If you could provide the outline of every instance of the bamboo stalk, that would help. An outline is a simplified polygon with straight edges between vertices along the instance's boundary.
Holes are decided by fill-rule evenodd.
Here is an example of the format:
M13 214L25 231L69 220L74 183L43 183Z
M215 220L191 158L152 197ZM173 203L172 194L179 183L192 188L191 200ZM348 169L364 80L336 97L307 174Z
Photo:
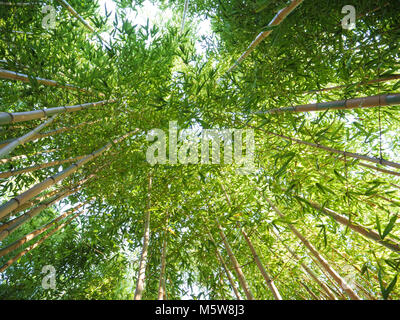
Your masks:
M335 281L347 294L352 300L360 300L360 297L350 288L346 282L330 265L326 259L322 257L322 256L316 249L292 224L288 224L288 226L292 232L292 233L296 235L312 254L320 263L321 265L329 274ZM268 202L278 216L285 219L285 215L271 202L269 198L264 195L264 199Z
M326 88L315 90L311 90L304 93L314 93L325 92L339 89L346 88L349 86L358 86L356 87L372 84L390 81L398 79L400 79L400 75L399 74L395 74L388 77L382 78L374 79L367 81L355 83L353 83L349 85L343 85Z
M2 240L9 236L9 235L15 231L25 223L40 213L45 209L80 190L79 189L72 189L74 190L65 191L59 195L41 203L39 205L25 213L7 222L2 225L2 230L0 233L0 240Z
M219 233L224 244L226 250L239 280L239 282L248 300L254 300L253 294L251 292L244 275L240 266L229 244L223 231L222 227L218 222L218 225Z
M1 219L8 215L12 211L16 209L20 206L51 186L55 185L70 175L75 172L85 164L90 161L96 158L102 154L110 149L113 145L113 143L118 143L126 138L131 135L138 131L138 128L136 130L114 140L103 147L97 150L91 154L73 164L66 169L48 178L32 187L26 191L15 197L6 202L0 206L0 219Z
M167 239L167 232L165 231L163 242L162 252L161 259L161 266L159 282L158 296L158 300L163 300L164 298L165 279L166 259Z
M315 300L320 300L311 290L306 284L301 281L298 282L306 289L306 290L313 298Z
M82 156L80 156L73 158L66 159L53 161L21 169L8 171L6 172L0 172L0 178L8 178L12 176L14 176L25 173L33 172L38 170L56 166L59 166L63 164L72 162L80 160L88 156L86 155Z
M143 244L140 261L139 270L136 287L134 296L134 300L141 300L145 284L145 277L147 262L148 249L150 234L150 216L151 200L152 178L151 174L149 172L148 179L148 194L147 207L145 215L144 234L143 240Z
M359 98L355 98L346 100L341 100L310 104L279 108L272 109L265 111L260 111L255 113L260 114L278 114L292 112L297 112L295 113L304 112L320 111L331 110L346 110L364 108L368 108L384 106L400 105L400 93L392 93L394 94L389 94L372 96Z
M249 46L245 52L242 55L228 71L228 73L235 69L238 65L252 53L258 45L272 33L272 29L264 32L261 32ZM303 2L303 0L292 0L289 6L279 11L269 24L268 27L278 26L285 18Z
M0 257L2 257L11 252L22 246L22 245L38 236L48 230L54 225L66 217L72 214L81 208L84 204L83 202L75 207L69 210L68 210L59 216L48 223L33 231L24 236L18 240L1 249L0 250Z
M67 113L74 112L94 107L116 102L116 99L109 100L105 100L91 103L87 103L69 106L64 106L30 111L10 113L6 112L0 112L0 125L33 120L45 118L49 116L63 113Z
M111 47L109 43L100 35L99 35L93 27L80 15L77 12L66 0L58 0L64 8L66 8L70 13L73 16L80 22L91 32L95 34L99 37L101 41L105 43L108 49L111 49Z
M0 150L0 157L4 157L11 153L14 149L20 145L24 144L27 140L34 136L41 130L53 122L57 115L55 115L29 132L21 137L18 138L1 149Z
M324 146L320 144L316 144L300 140L295 138L289 137L260 129L262 131L268 134L276 136L286 140L294 142L300 144L309 146L323 150L333 153L342 155L346 157L362 160L374 163L392 167L400 169L400 164L394 162L363 155L358 154L340 150Z
M0 159L0 163L2 164L22 159L26 159L28 157L25 155L18 155L20 156L15 156L13 157ZM57 149L49 149L51 150L46 150L33 153L32 155L40 154L51 153L55 151L57 151Z
M237 298L237 300L242 300L242 298L237 288L233 279L233 277L228 268L223 258L220 253L219 254L218 248L214 239L210 232L208 230L208 235L210 240L211 240L214 245L216 250L215 251L216 255L222 266L227 276L227 277L232 289L233 289L234 293Z
M58 0L61 4L64 7L76 18L90 31L94 33L95 31L85 19L79 15L76 11L67 1L63 0Z
M31 251L37 247L41 244L52 235L70 223L77 217L85 211L81 211L76 214L71 218L65 222L66 223L61 224L44 236L37 242L31 245L21 252L14 257L9 260L0 268L0 272L3 272L11 265L18 260L27 253Z
M299 262L300 262L301 267L304 269L306 273L310 275L313 280L321 287L328 297L332 300L337 300L336 296L335 296L325 283L321 281L315 273L306 265L302 262L301 261L300 257L288 246L287 246L281 238L278 233L273 230L272 231L278 239L284 246L289 253Z
M400 173L395 171L385 169L376 167L371 165L360 162L359 161L358 165L375 170L379 172L380 172L396 176L400 176Z
M14 2L16 3L10 2L0 2L0 5L9 6L33 6L38 4L40 3L30 2L25 3L21 2Z
M77 87L73 85L67 84L64 85L57 82L53 80L46 79L38 77L31 77L34 79L40 84L48 86L57 87L61 88L66 89L74 90L86 93L93 94L93 92L88 91L88 90ZM21 81L27 83L31 82L29 76L25 74L12 71L3 69L0 69L0 79L14 80ZM105 95L102 93L98 93L101 97Z
M73 130L82 127L86 125L90 125L96 123L100 121L100 118L99 120L90 122L86 122L70 127L63 127L49 131L41 133L38 133L27 140L25 142L35 141L39 139L45 138L51 136L61 133ZM17 139L10 139L0 142L0 148L2 148L15 140ZM1 159L0 162L1 164Z
M308 201L314 208L333 218L334 220L358 233L366 238L370 239L395 252L400 252L400 247L398 243L391 239L382 240L378 233L366 227L360 225L356 223L352 222L347 218L332 210L328 208L320 206L320 205L311 201Z
M251 241L246 232L245 232L243 228L241 231L248 245L257 265L261 273L275 300L282 300L282 298L278 290L275 285L273 280L269 275L261 261Z
M185 31L184 30L185 24L186 15L188 10L189 0L185 0L184 9L182 20L181 28L181 32Z

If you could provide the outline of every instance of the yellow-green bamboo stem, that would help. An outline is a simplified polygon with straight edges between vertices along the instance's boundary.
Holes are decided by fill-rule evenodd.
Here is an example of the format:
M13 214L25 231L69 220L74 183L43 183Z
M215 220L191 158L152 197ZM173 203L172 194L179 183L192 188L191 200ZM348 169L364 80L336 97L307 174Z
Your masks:
M164 291L165 285L165 278L166 260L167 240L167 232L165 232L163 242L161 258L160 278L159 279L158 298L158 300L163 300L165 295Z
M66 217L72 214L81 208L84 204L82 203L75 207L65 212L59 216L48 223L33 231L12 243L1 249L0 250L0 257L2 257L11 252L17 249L27 242L33 239L41 234L45 232L60 221Z
M294 235L299 238L299 239L312 254L320 263L321 265L329 274L335 281L348 295L352 300L361 300L359 296L350 288L346 282L330 265L326 259L322 257L322 256L315 248L292 224L288 224L288 226ZM264 198L272 208L277 215L282 218L285 218L285 215L270 201L268 197L264 196Z
M74 112L107 104L116 102L116 99L110 99L112 100L107 100L90 103L81 104L77 105L56 107L30 111L10 113L6 112L0 112L0 125L33 120L45 118L49 116L63 113L67 113Z
M301 261L300 257L288 246L284 243L284 242L280 237L278 233L273 230L272 231L280 242L283 244L286 249L300 264L307 274L309 274L312 279L321 287L328 297L329 299L333 300L337 300L336 296L335 296L325 283L321 281L315 273L306 265L302 262Z
M25 173L33 172L38 170L56 166L59 166L63 164L72 162L77 161L86 157L88 156L86 155L82 156L80 156L73 158L61 160L52 161L50 162L37 165L16 170L13 170L5 172L0 172L0 178L8 178L12 176L14 176Z
M54 115L54 116L38 126L37 127L26 134L19 138L18 138L4 147L0 149L0 157L4 157L6 156L14 150L18 146L23 144L28 140L34 136L41 130L45 127L52 123L57 115Z
M228 71L229 73L233 70L244 60L251 54L258 45L272 33L272 29L264 32L261 32L249 46L245 52L242 55ZM302 0L292 0L289 6L279 11L277 14L269 24L268 27L272 27L277 26L294 10L304 1Z
M214 239L210 232L208 232L209 239L211 240L215 247L215 251L216 255L222 266L227 276L228 280L235 295L237 299L238 300L242 300L242 298L235 284L235 282L232 275L229 270L223 258L220 253L219 254L218 248Z
M93 94L93 93L85 89L80 88L73 85L67 84L62 84L53 80L46 79L38 77L33 77L38 83L43 85L57 87L61 88L66 89L74 90L86 93ZM12 71L3 69L0 69L0 79L14 80L21 81L26 83L30 83L30 78L25 74ZM101 97L105 95L102 93L98 93Z
M135 292L134 296L134 300L141 300L145 285L145 277L147 262L148 248L150 236L150 218L151 200L152 178L151 174L149 172L148 181L148 195L147 206L145 216L144 233L143 240L143 244L140 261L138 275Z
M309 146L323 150L333 153L342 155L346 157L362 160L374 163L392 167L400 169L400 164L394 162L363 155L358 154L340 150L324 146L320 144L316 144L304 141L294 138L270 132L260 129L262 131L268 134L276 136L286 140L294 142L300 144Z
M345 85L337 86L326 88L315 90L311 90L304 93L314 93L325 92L339 89L346 88L352 86L358 86L356 87L372 84L391 81L398 79L400 79L400 75L396 74L383 78L373 79L368 81L353 83L349 85Z
M8 215L12 211L16 209L20 206L51 186L55 185L78 170L81 167L88 162L96 158L101 155L112 147L114 143L118 143L126 138L131 135L138 131L138 128L136 130L116 139L84 158L76 162L66 169L48 178L32 187L26 191L4 203L4 204L0 206L0 219L1 219Z
M373 240L383 246L395 252L400 252L400 247L398 243L391 239L385 238L383 241L378 233L366 227L360 225L356 223L352 222L347 218L332 210L328 208L320 206L320 205L311 201L308 201L314 208L333 218L334 220L358 233L366 238Z
M327 102L293 106L289 107L280 108L272 109L266 111L256 112L263 114L279 114L283 113L294 112L298 113L303 112L321 111L330 110L345 110L385 106L400 105L400 93L394 93L390 94L380 95L358 98L343 100L331 101Z
M266 270L259 257L251 241L246 232L245 232L243 228L241 231L248 245L257 265L263 277L275 300L282 300L282 298L277 288L276 287L274 282Z
M37 242L31 245L14 257L9 260L0 268L0 272L4 272L7 268L17 261L23 256L37 247L41 244L47 239L55 233L70 223L77 217L85 211L81 211L76 214L71 218L64 223L61 224L44 236Z
M239 282L248 300L254 300L254 297L250 290L243 272L233 252L220 224L218 224L219 233L224 244L226 250L231 261L233 267L236 273L239 280Z

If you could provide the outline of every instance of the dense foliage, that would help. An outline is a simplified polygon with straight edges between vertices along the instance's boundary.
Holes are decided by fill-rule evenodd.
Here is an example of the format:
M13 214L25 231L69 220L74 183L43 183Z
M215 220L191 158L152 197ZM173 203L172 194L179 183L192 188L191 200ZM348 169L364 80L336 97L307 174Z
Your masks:
M0 79L0 111L11 113L115 99L114 103L60 115L41 133L61 128L66 130L19 146L0 165L1 173L53 161L87 155L129 132L134 133L57 184L40 193L31 205L38 205L51 191L66 190L91 177L77 192L48 207L0 242L2 248L51 221L65 211L81 203L86 211L6 269L0 276L0 298L8 299L133 299L139 266L146 210L150 211L150 234L143 299L157 299L163 241L167 239L165 286L167 299L235 299L233 291L215 251L219 251L235 279L236 275L218 231L220 224L256 299L273 299L241 232L242 227L246 231L283 299L326 299L325 293L300 264L306 265L341 299L349 299L342 287L336 284L288 227L293 225L352 287L362 299L400 299L400 287L397 282L400 266L400 254L378 243L388 239L399 242L400 173L379 163L363 166L366 162L318 148L322 146L400 163L400 120L397 106L299 113L266 114L258 112L276 108L399 92L400 80L362 84L358 83L397 75L400 70L400 0L351 1L357 12L356 29L346 30L341 27L342 9L349 1L303 1L232 73L227 71L259 33L269 29L268 24L289 1L279 0L189 0L185 30L179 30L186 0L152 1L157 7L174 9L171 21L158 25L135 25L128 13L139 9L144 1L114 0L117 10L102 16L97 1L70 0L69 4L97 30L92 33L58 1L48 1L56 10L56 28L43 29L42 1L30 6L0 6L0 68L29 75L29 82ZM156 128L168 131L170 121L177 121L179 129L247 128L254 129L256 146L255 163L257 170L249 175L237 175L236 165L169 164L152 166L146 161L147 133ZM0 179L0 199L3 203L70 165L72 162ZM42 123L42 119L0 126L0 137L4 141L22 136ZM379 242L368 239L324 213L323 208L328 208L348 218L351 224L361 225L379 234ZM54 266L57 277L56 289L43 289L41 268L46 265ZM213 35L198 37L198 22L210 19ZM37 78L49 79L83 89L75 90L39 84ZM1 258L1 265L34 242L36 238ZM3 223L28 212L27 208L4 219ZM267 199L278 207L285 217L276 214ZM299 260L290 255L286 245L297 253ZM197 50L198 42L205 48L204 53ZM343 86L334 90L320 91L333 86ZM241 296L246 296L236 280ZM313 144L298 143L290 138ZM153 187L148 187L149 176Z

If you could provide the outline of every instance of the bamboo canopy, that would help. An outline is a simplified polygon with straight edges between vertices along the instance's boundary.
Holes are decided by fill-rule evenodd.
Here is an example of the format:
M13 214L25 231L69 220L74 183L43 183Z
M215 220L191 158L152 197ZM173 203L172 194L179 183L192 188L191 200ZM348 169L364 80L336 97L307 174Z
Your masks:
M0 299L203 300L269 300L397 300L400 296L399 274L400 228L397 222L400 203L400 120L397 107L400 103L399 35L398 12L395 2L354 0L349 6L328 0L312 1L174 0L130 1L110 0L103 8L94 0L59 0L52 3L1 1L0 25L2 29L0 83ZM56 289L43 291L36 282L44 278L43 265L56 271ZM129 19L135 11L144 19Z

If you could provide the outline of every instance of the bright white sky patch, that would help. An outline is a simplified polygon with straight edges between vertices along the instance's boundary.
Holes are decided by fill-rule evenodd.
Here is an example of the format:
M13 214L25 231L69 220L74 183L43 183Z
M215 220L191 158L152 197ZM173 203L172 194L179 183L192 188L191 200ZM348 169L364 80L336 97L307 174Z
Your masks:
M145 26L148 19L150 29L155 25L161 26L165 24L173 18L174 12L169 8L165 10L162 10L148 0L146 0L141 7L137 6L137 11L128 8L124 10L126 14L126 18L134 25ZM198 35L199 39L203 36L208 36L212 35L211 25L210 20L203 17L203 19L188 19L188 16L186 19L186 24L190 23L195 25L197 30L196 34ZM99 0L100 10L101 15L105 17L105 5L107 9L107 13L111 13L110 19L114 17L116 10L116 4L111 0ZM196 42L196 49L198 54L204 55L205 53L204 43L201 40ZM104 32L102 35L104 39L109 40L110 36ZM119 25L122 23L119 20Z

